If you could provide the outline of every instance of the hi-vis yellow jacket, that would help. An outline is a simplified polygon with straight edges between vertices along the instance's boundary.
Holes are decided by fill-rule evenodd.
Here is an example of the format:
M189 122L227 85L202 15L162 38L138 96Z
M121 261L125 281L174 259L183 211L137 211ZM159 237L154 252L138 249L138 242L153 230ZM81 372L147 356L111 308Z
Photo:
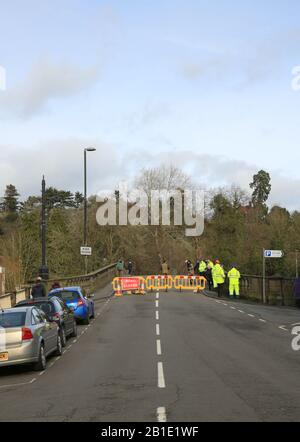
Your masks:
M205 261L202 260L199 265L199 272L205 272L206 268L206 264Z
M230 281L239 281L239 280L241 276L239 271L234 267L228 272L228 274L227 275Z
M224 270L220 264L217 264L213 267L212 272L212 276L215 283L220 284L224 283L225 279L225 274Z
M212 270L214 267L214 263L210 260L209 259L207 266L208 268L209 266Z

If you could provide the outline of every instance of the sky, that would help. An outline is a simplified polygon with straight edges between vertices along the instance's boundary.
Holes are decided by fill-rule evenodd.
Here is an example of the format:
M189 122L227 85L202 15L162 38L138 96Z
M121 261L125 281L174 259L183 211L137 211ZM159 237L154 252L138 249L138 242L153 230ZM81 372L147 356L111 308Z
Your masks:
M83 182L83 148L95 146L98 151L88 154L88 190L94 194L106 188L114 188L122 180L131 181L142 169L172 163L191 175L195 182L208 188L236 184L248 190L254 173L261 169L268 170L272 179L271 204L279 204L292 210L299 209L300 193L300 92L292 88L293 68L300 65L300 4L297 0L168 0L9 0L0 0L0 65L6 72L6 90L0 90L0 195L8 184L15 184L23 198L40 192L41 175L45 174L48 186L82 192Z

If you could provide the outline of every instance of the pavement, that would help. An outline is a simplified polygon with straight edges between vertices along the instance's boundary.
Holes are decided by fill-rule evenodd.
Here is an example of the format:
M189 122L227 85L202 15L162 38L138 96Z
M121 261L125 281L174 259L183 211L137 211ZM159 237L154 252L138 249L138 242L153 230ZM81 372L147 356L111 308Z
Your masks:
M119 298L111 297L110 286L96 293L96 319L88 326L79 326L78 338L69 340L62 356L49 358L46 372L33 372L30 368L16 367L0 369L0 392L1 398L0 421L47 421L144 422L263 421L300 421L300 353L292 349L291 327L300 320L300 311L292 308L270 307L209 297L202 294L170 292L125 296Z

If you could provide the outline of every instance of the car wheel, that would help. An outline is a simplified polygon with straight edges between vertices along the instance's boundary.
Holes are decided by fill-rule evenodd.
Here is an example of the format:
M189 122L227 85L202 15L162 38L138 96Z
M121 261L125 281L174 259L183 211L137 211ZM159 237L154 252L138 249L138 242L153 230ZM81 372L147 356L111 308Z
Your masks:
M59 334L60 334L61 342L62 347L65 347L66 345L66 335L64 327L61 327Z
M57 356L61 356L62 354L62 342L60 334L58 334L57 337L57 348L55 352L56 357Z
M46 358L45 353L44 346L42 343L40 346L39 353L39 357L38 361L34 364L34 370L37 371L44 371L46 368Z
M74 318L73 329L73 330L70 336L73 337L77 337L77 323L75 319Z
M92 308L92 313L91 318L94 319L95 318L95 314L94 305Z

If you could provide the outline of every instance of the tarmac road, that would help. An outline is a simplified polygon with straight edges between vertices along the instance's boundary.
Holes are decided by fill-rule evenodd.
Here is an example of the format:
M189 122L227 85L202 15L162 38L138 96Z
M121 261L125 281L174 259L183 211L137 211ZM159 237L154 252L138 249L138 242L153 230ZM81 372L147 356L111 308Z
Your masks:
M116 298L109 298L111 288L107 287L96 294L96 319L88 326L79 326L78 339L71 338L61 358L49 358L46 372L37 373L23 367L0 369L0 392L1 398L0 421L96 421L100 422L157 421L179 422L224 421L300 421L300 353L291 349L291 325L298 322L300 314L298 310L290 308L269 307L215 299L199 294L173 292Z

